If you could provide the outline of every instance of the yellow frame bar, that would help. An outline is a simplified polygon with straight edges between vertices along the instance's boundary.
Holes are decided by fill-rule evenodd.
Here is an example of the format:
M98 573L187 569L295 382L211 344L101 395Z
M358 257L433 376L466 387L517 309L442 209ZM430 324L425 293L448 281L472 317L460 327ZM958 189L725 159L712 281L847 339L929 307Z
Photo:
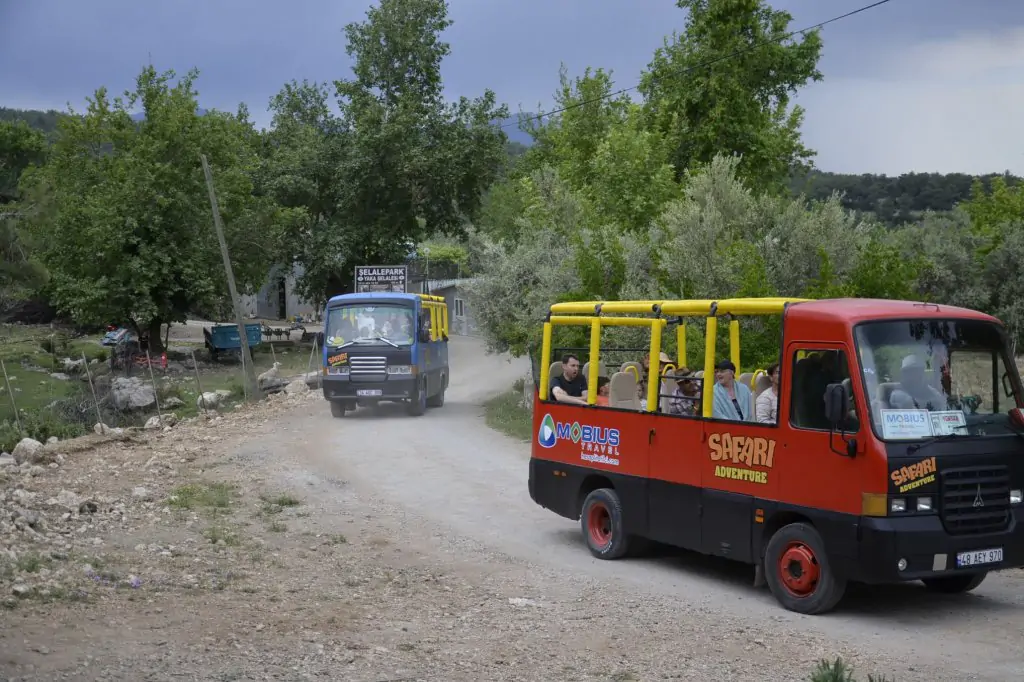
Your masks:
M668 321L662 316L702 316L706 318L704 372L702 395L702 416L709 419L712 414L718 317L753 316L782 314L787 304L809 301L813 299L791 297L766 297L713 300L625 301L590 301L557 303L550 306L549 318L543 326L541 381L538 393L542 401L547 399L550 374L552 334L553 326L590 326L590 365L587 399L588 404L595 405L600 363L600 331L602 327L651 327L650 358L659 358L662 348L662 333ZM659 363L652 363L648 370L647 404L644 411L653 412L658 408L661 377L657 368ZM739 375L741 364L740 328L738 319L729 319L730 358ZM676 331L679 366L687 366L686 324L680 324ZM606 317L615 314L659 314L657 318Z
M596 404L597 394L598 390L597 386L600 367L601 318L593 318L591 322L590 330L590 342L589 375L587 378L588 387L587 396L587 402L590 406Z
M740 366L740 328L738 319L732 318L729 322L730 355L730 359L735 366L735 373L737 376L741 373Z
M677 328L677 348L678 362L680 367L688 367L687 360L687 349L686 326L685 324L680 324Z
M709 419L712 415L715 359L717 332L717 317L709 316L706 321L704 375L702 385L702 416ZM710 382L711 390L707 390Z

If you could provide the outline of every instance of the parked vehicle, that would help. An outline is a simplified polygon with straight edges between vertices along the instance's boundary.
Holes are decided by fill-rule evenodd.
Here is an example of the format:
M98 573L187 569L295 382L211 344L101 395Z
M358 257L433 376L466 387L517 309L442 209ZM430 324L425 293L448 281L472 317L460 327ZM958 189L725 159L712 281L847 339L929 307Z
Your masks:
M225 352L241 355L241 342L237 324L221 324L203 328L204 343L213 360L217 360ZM258 323L246 324L246 334L251 356L255 347L261 344L262 336L262 325Z

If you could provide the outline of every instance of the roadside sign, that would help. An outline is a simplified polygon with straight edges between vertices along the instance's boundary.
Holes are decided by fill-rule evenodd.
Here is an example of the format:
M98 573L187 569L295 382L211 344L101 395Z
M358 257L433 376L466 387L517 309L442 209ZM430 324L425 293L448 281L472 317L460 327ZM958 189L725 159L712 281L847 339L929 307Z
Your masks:
M375 292L406 292L408 280L408 265L398 266L355 266L355 289L356 293Z

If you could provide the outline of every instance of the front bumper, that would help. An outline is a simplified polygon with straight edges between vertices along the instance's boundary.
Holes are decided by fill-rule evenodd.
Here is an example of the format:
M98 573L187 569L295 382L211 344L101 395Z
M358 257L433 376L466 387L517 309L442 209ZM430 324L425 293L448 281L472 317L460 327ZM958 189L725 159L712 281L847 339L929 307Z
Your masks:
M973 573L1024 566L1024 509L1013 507L1008 527L1004 531L975 535L951 535L946 531L937 515L877 518L862 516L859 537L859 560L849 573L850 578L872 584L911 581L925 578L949 576L959 573ZM985 550L1003 548L1003 558L1001 562L957 568L957 556L958 552ZM901 571L898 566L901 559L906 560L906 568Z
M414 376L388 376L385 380L372 382L362 381L353 382L346 377L338 377L327 375L323 377L322 389L325 400L401 400L413 398L416 394L417 380ZM379 395L359 395L359 391L366 390L380 391Z

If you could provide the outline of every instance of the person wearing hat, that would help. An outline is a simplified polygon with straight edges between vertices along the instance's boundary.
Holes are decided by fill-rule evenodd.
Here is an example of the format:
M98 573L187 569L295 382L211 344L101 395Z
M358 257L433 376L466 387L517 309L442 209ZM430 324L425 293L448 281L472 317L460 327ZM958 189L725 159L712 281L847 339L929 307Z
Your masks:
M641 403L641 409L646 409L647 388L649 384L650 354L648 353L640 360L644 370L637 387L638 393ZM660 376L665 365L673 363L671 359L665 352L661 352L659 358L658 375Z
M674 375L676 385L669 403L668 414L693 417L700 416L700 402L701 394L698 382L694 380L692 371L684 367L677 370Z
M752 393L749 387L735 380L735 365L729 360L722 360L716 365L715 374L716 382L713 389L713 399L712 418L733 421L754 421L752 398Z
M932 411L941 411L947 409L947 401L944 395L925 380L925 363L916 353L905 356L901 364L901 376L900 385L892 390L889 401L893 409L926 409Z

